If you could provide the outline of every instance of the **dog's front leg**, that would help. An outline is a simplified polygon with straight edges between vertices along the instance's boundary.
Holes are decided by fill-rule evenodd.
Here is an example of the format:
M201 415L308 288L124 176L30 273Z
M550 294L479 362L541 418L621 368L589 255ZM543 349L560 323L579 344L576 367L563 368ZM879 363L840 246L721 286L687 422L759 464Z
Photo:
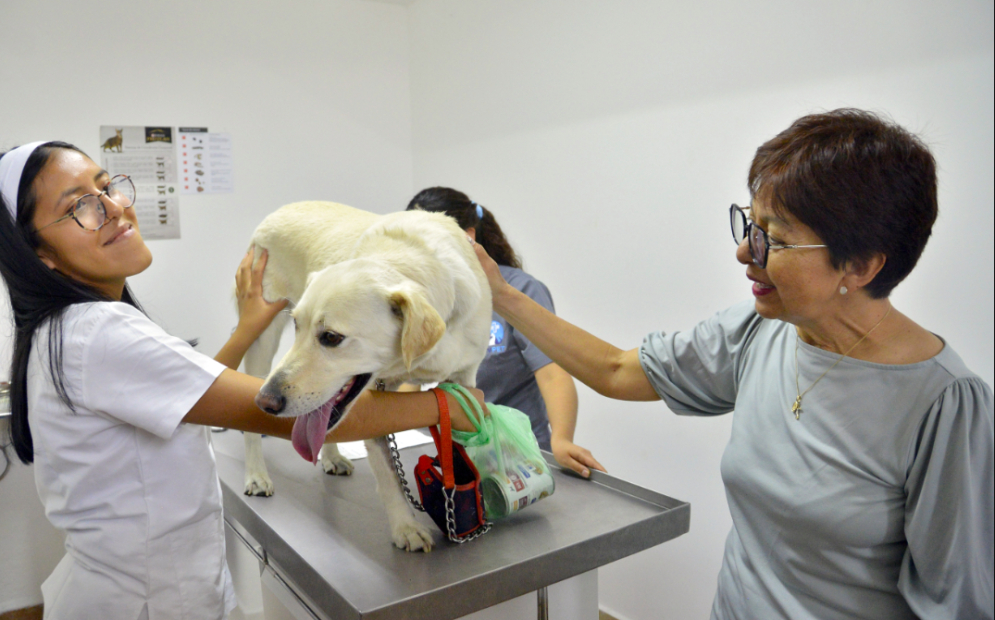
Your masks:
M421 549L427 552L431 550L433 539L428 528L418 522L404 495L390 456L390 451L385 437L365 441L370 465L376 479L378 493L386 509L393 542L398 548L414 551Z
M274 487L269 475L262 451L261 435L247 432L244 434L245 454L245 464L244 491L246 495L261 496L272 496L274 492Z
M354 470L354 464L338 450L337 444L333 443L325 443L322 447L320 453L320 460L323 470L330 475L351 475Z
M245 372L256 377L265 378L269 373L272 361L278 347L282 330L288 320L287 313L281 312L253 344L249 348L245 356ZM244 436L245 450L244 494L258 496L273 496L274 486L269 474L262 451L261 435L247 432Z

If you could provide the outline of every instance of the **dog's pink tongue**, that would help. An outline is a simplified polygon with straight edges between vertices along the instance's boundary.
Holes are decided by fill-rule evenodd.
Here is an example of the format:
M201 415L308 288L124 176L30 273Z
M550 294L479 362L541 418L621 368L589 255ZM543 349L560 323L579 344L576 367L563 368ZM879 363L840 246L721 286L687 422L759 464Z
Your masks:
M329 418L333 407L323 406L307 414L296 419L292 432L292 443L297 452L306 460L312 463L317 462L319 452L324 442Z

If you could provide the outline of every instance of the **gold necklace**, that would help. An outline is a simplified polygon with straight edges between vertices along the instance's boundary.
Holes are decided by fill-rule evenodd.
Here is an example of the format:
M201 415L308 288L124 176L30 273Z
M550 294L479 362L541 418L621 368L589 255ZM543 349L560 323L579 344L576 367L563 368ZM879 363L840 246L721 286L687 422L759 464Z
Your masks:
M800 391L799 381L798 358L798 341L801 339L796 336L795 363L796 397L791 409L798 421L802 412L802 399L821 379L871 334L890 314L892 307L890 307L884 316L853 345L845 352L825 371L803 392Z

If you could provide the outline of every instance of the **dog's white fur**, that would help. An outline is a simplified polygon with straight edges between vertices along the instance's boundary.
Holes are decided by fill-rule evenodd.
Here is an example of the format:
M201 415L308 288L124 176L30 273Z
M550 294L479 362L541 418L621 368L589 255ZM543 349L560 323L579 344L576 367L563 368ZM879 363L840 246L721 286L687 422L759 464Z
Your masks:
M330 202L300 202L281 207L259 225L252 237L257 259L264 248L269 254L263 281L263 295L268 301L289 298L296 327L294 345L274 370L269 371L288 315L283 312L248 350L245 360L246 372L268 379L260 393L282 394L287 405L280 415L301 416L329 401L356 375L372 373L370 386L379 378L390 390L405 383L452 381L472 387L489 339L491 298L486 279L466 235L451 218L435 213L408 211L381 216ZM417 522L401 491L384 438L365 442L379 491L387 511L394 545L411 550L431 548L432 538L427 528ZM246 433L246 494L271 495L274 490L262 456L260 436ZM350 474L354 466L332 444L325 444L320 458L327 473ZM322 345L320 336L329 331L346 337L337 347Z

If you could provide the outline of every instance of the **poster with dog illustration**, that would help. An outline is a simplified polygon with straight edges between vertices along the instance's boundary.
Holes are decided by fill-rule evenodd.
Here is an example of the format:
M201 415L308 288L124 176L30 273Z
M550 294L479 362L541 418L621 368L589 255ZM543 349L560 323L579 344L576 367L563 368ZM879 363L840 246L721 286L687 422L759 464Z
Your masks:
M143 238L147 240L180 238L179 205L179 193L177 187L177 167L173 128L152 126L100 126L100 164L112 177L121 174L129 175L137 189L134 207Z

